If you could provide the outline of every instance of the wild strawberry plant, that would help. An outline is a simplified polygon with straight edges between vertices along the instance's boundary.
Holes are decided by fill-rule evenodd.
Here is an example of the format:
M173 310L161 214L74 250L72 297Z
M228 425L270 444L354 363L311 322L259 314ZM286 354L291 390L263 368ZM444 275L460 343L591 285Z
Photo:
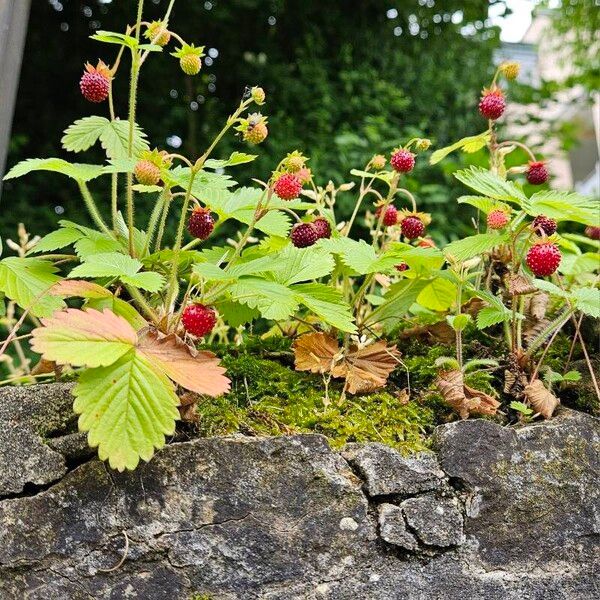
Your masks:
M16 255L0 260L0 289L9 301L11 331L0 353L11 343L22 360L13 382L73 369L77 376L74 407L91 446L115 469L132 469L164 444L181 412L179 387L196 395L215 396L228 392L229 382L216 356L197 345L215 340L231 341L258 319L274 322L271 330L294 337L295 368L343 380L342 397L383 387L393 369L404 366L393 339L401 328L408 336L443 325L456 344L456 358L441 358L437 385L448 402L462 416L495 413L500 403L492 396L465 384L465 376L475 370L498 368L494 360L463 361L463 333L474 319L478 328L502 327L509 347L506 389L548 417L554 396L537 376L549 344L568 320L583 314L600 316L597 294L597 253L580 251L580 243L598 249L595 232L597 204L577 194L547 191L527 195L521 185L507 176L524 173L531 184L546 182L546 166L519 142L498 142L495 122L505 110L505 97L497 82L500 76L513 77L515 66L501 66L489 90L485 90L479 109L488 122L486 131L431 154L433 164L458 148L470 153L488 147L491 168L459 170L455 177L478 194L459 198L482 213L477 233L439 250L426 233L432 217L418 210L416 197L404 183L420 153L429 150L429 140L414 137L389 156L375 155L363 169L350 172L357 180L340 185L319 183L306 156L295 150L282 159L266 180L254 179L254 187L238 187L227 170L256 158L242 151L222 159L213 157L222 138L233 129L246 144L260 144L269 136L267 118L255 110L267 100L261 87L248 87L236 109L199 158L152 148L135 114L140 74L147 59L177 42L173 55L186 75L195 76L202 68L203 47L187 43L169 26L173 0L161 21L143 21L143 0L139 0L137 20L122 33L99 31L92 38L118 48L113 64L86 65L79 87L85 99L106 108L106 114L81 118L66 129L62 142L65 150L80 154L99 142L106 154L106 163L97 165L52 158L23 160L8 172L8 180L38 170L57 172L75 181L95 228L63 220L59 229L38 240L21 231ZM111 82L127 68L130 81L127 118L119 118ZM27 320L34 322L30 346L43 360L31 370L20 344L19 327ZM519 146L532 156L528 166L505 168L505 157ZM556 233L563 220L586 224L588 237ZM150 215L136 214L136 199L145 193L157 198ZM236 236L220 245L211 242L225 223L236 223ZM339 219L338 197L353 194L353 212L348 220ZM110 197L98 199L93 181L110 177ZM354 239L356 220L364 217L370 238ZM177 228L172 239L166 225L170 214L176 214ZM193 403L185 393L184 416Z

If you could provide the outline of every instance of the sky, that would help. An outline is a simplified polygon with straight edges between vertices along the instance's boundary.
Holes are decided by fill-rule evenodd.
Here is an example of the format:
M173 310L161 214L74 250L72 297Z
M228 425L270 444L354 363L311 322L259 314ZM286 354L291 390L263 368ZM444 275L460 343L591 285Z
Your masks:
M534 0L507 0L507 4L514 13L506 18L500 18L496 13L493 5L490 9L490 17L493 23L501 26L501 40L507 42L519 42L529 26L531 22L531 13L536 3Z

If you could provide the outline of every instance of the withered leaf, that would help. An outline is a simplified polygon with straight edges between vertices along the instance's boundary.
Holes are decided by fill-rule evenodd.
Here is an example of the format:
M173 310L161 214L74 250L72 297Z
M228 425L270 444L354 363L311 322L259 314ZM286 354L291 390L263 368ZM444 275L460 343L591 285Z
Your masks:
M385 386L388 377L398 364L398 359L400 355L395 346L389 347L381 340L362 348L351 347L349 352L344 358L344 362L334 367L334 376L346 377L348 392L353 394L367 392ZM341 371L339 375L335 374L337 369L344 369L345 373Z
M405 329L401 332L399 337L402 339L421 338L427 338L441 343L448 344L454 342L456 334L450 325L445 320L439 322L427 325L419 325Z
M219 365L219 360L213 353L206 351L198 351L188 345L180 338L174 334L164 335L151 328L139 331L138 351L145 355L153 364L158 364L167 376L183 387L194 392L215 397L227 392L230 387L230 381L225 375L225 369Z
M336 339L322 333L309 333L302 336L295 341L293 346L296 370L317 373L331 373L333 377L346 379L348 392L354 394L374 390L385 385L389 375L397 365L399 354L394 346L390 347L382 340L360 348L354 345L344 354Z
M525 387L524 392L525 397L535 412L547 419L551 417L559 404L559 399L546 388L541 380L536 379Z
M435 383L444 399L459 415L462 419L466 419L472 414L494 415L499 407L500 403L490 395L465 385L463 373L459 370L442 371L436 379Z
M549 302L549 294L542 292L534 294L530 299L529 306L529 313L532 318L539 321L543 319L546 315L547 310Z
M530 294L536 292L537 288L533 284L530 278L522 274L514 274L513 273L505 275L505 286L511 296Z
M305 334L296 339L293 344L293 349L295 356L295 368L299 371L309 371L313 373L326 373L332 371L333 367L340 349L337 340L321 332Z

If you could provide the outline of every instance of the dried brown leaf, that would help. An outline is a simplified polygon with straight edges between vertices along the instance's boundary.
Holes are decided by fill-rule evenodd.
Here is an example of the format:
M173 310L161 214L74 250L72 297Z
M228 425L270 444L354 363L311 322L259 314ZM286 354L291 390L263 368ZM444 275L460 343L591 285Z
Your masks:
M463 373L459 370L443 371L437 377L435 383L444 399L459 415L462 419L466 419L472 414L494 415L500 403L492 397L485 393L465 385Z
M230 387L230 380L224 375L225 369L219 365L219 360L213 353L206 351L198 351L188 345L176 335L172 334L166 336L153 329L148 328L139 332L138 351L145 355L153 364L157 364L162 371L170 378L183 387L194 392L215 397L227 392Z
M405 329L401 332L399 337L402 339L425 338L446 344L453 343L455 339L455 333L451 326L445 321L441 321L436 323L428 325L419 325Z
M379 341L359 349L355 346L351 346L345 356L336 339L323 333L310 333L301 336L293 344L296 370L317 373L331 373L333 377L347 379L347 391L352 394L365 392L379 388L385 385L389 375L397 365L399 354L394 346L389 348L384 341Z
M546 388L541 380L536 379L525 387L524 392L525 397L535 412L538 413L547 419L551 417L560 402L559 399Z
M299 371L309 371L313 373L326 373L331 371L335 363L340 350L339 345L336 339L320 332L305 334L296 339L293 344L293 349L295 357L295 368Z
M536 292L537 288L533 284L530 278L522 274L512 274L506 274L504 283L509 294L513 296L529 294Z
M546 315L547 310L550 298L548 294L541 292L535 294L530 298L529 307L529 313L532 318L536 320L541 321Z
M396 350L396 346L388 347L385 341L381 340L360 349L352 347L342 363L334 367L334 376L345 376L347 383L347 391L352 394L370 391L385 386L388 376L397 367L400 353Z

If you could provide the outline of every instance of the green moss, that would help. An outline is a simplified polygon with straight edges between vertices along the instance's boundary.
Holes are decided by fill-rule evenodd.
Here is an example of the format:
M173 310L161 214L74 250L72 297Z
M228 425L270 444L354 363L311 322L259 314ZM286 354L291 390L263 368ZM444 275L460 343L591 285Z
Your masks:
M319 433L327 436L334 447L350 442L380 441L407 452L422 450L428 445L427 437L435 424L435 412L427 403L413 400L407 402L399 395L389 391L359 396L349 396L340 401L341 387L340 382L332 382L327 395L322 377L294 371L287 363L292 358L289 349L280 345L273 352L277 360L265 357L270 353L264 349L250 352L222 349L223 362L232 381L232 393L217 399L207 400L198 406L199 430L202 435L222 435L237 432L254 435L274 435L296 433Z

